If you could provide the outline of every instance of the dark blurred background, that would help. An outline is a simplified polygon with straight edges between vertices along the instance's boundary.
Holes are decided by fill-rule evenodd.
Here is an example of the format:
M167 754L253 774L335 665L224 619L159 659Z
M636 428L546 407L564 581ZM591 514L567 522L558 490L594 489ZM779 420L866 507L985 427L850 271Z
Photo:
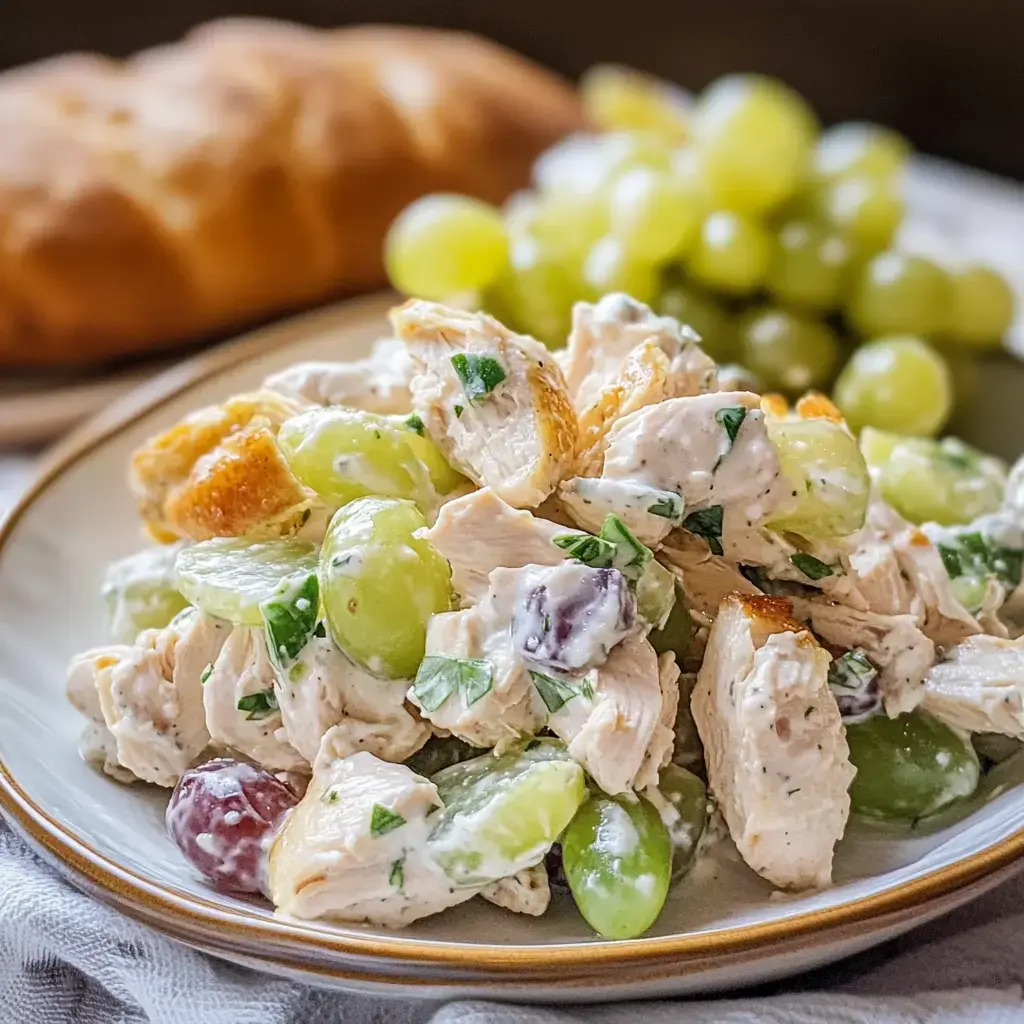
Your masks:
M368 21L403 22L468 29L484 33L574 76L596 61L616 60L650 70L693 88L728 70L759 70L785 78L813 102L826 123L860 116L897 126L921 149L1024 180L1024 77L1020 50L1024 41L1024 0L671 0L590 0L213 0L0 0L0 66L6 67L72 49L92 49L118 56L180 36L193 24L219 15L246 14L285 18L322 26Z

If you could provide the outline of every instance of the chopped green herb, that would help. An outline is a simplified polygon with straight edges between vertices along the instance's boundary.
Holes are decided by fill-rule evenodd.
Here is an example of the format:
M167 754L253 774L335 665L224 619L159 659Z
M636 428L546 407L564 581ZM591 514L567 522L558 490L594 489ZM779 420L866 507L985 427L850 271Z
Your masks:
M807 553L799 552L790 557L791 563L808 578L816 581L834 575L841 574L841 564L830 565Z
M400 827L406 823L404 818L399 814L379 804L374 804L372 808L370 826L370 834L375 837L386 834Z
M259 610L264 623L268 650L272 661L279 668L283 668L296 658L312 637L318 621L320 596L317 573L311 573L301 579L287 579L279 586L275 595L262 602Z
M616 549L614 544L586 533L559 535L552 538L552 543L565 551L568 556L590 567L597 568L607 568L613 564Z
M530 669L529 674L539 695L550 713L554 713L561 709L568 701L579 695L580 689L568 681L559 679Z
M637 580L647 564L653 556L649 548L639 542L621 519L613 514L609 514L604 521L599 534L600 539L614 545L615 551L612 565L630 580Z
M451 363L462 384L466 397L472 402L482 398L491 393L507 376L500 362L491 356L468 353L457 353L451 357Z
M247 712L246 720L258 720L267 717L278 710L278 702L272 687L267 689L243 696L238 701L236 706L239 711Z
M741 575L757 588L763 591L767 591L766 579L762 567L739 564L738 569Z
M409 416L405 421L405 426L420 435L423 436L425 432L425 426L420 416L414 413Z
M958 578L964 574L962 562L959 552L951 545L944 543L939 543L938 548L948 575L952 579Z
M656 499L652 504L647 507L647 513L667 519L677 524L682 521L684 513L684 503L682 497L674 492L666 491L655 491Z
M828 671L828 683L831 688L849 691L861 691L879 674L862 649L857 648L846 652L833 660Z
M326 629L324 621L320 620L317 624L313 632L314 637L322 639L326 638Z
M401 889L404 884L404 858L392 862L388 880L391 887Z
M594 696L593 686L589 675L584 677L580 685L580 694L586 699L593 700Z
M724 552L721 542L723 523L723 508L719 505L696 511L687 516L682 523L683 528L706 540L713 554L722 556Z
M332 787L327 790L323 797L323 801L329 803L336 803L340 798L340 792L336 787Z
M443 655L431 655L424 658L419 667L412 689L423 710L430 712L437 710L456 690L463 693L467 706L471 706L491 690L493 674L491 663L485 660L460 658Z
M991 575L1012 589L1020 583L1024 564L1024 551L998 545L995 541L978 531L958 535L937 545L948 575L953 579L965 576L983 577Z
M212 673L214 668L213 663L208 663L203 670L200 676L200 683L205 685Z
M748 411L745 406L730 406L719 409L715 414L715 420L725 430L729 443L728 449L717 460L714 469L718 467L731 450Z
M453 407L456 418L460 418L464 411L464 406L457 404Z

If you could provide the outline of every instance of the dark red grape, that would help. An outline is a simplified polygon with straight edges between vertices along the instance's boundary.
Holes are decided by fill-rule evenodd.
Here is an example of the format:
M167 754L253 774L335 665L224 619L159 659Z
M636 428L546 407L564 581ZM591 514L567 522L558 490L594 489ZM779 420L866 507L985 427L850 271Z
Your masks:
M218 758L185 772L179 780L170 798L165 817L168 834L189 862L217 888L233 892L258 893L264 890L266 850L271 836L284 813L298 803L298 796L291 788L261 768L231 759Z

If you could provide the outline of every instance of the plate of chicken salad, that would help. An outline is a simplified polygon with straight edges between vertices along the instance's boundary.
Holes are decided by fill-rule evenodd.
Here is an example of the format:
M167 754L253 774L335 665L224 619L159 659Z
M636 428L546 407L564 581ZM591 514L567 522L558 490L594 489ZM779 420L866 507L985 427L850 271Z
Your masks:
M485 315L413 299L391 311L389 336L360 361L301 363L269 376L261 387L196 411L133 451L128 477L152 546L109 567L103 589L111 633L70 661L66 695L84 718L83 758L122 783L147 783L167 791L166 832L212 889L267 898L285 918L398 928L476 898L536 917L567 892L594 937L630 940L653 928L671 891L724 851L782 894L818 893L833 884L833 853L847 832L927 831L976 807L988 769L1011 756L1024 732L1024 643L1016 614L1024 548L1024 473L952 440L902 439L867 429L857 438L825 396L756 395L717 368L691 329L618 292L575 307L567 347L554 352ZM911 490L952 496L972 509L970 523L914 522L903 513Z

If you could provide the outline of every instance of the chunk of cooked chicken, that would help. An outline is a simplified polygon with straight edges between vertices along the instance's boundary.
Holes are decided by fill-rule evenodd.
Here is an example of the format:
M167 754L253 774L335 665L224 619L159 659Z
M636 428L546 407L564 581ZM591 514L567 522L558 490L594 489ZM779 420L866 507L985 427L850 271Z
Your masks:
M343 362L307 362L295 364L268 377L263 384L265 388L295 399L322 406L341 405L381 414L403 414L412 410L409 386L413 373L410 355L404 343L394 338L381 338L374 343L368 356L358 360Z
M456 469L516 507L537 507L572 469L576 454L577 424L561 371L544 346L530 338L513 333L489 316L459 311L434 303L412 300L390 314L396 334L408 344L415 372L410 385L413 406L432 438Z
M304 919L323 918L398 927L470 899L479 889L455 887L426 851L426 841L433 825L428 816L442 805L435 786L405 766L382 761L365 751L340 759L319 759L312 780L302 800L288 815L272 843L268 858L269 894L280 912Z
M534 916L542 916L548 908L550 901L550 885L545 865L541 863L491 883L480 890L479 895L489 902L513 912Z
M587 673L585 686L550 715L548 726L566 743L569 755L588 772L604 792L614 795L642 788L655 779L659 768L670 759L674 738L671 723L666 727L669 712L674 716L678 697L678 672L660 672L658 658L650 644L640 636L632 636L614 647L605 663Z
M294 528L312 502L312 495L296 481L273 442L281 423L305 408L305 404L268 390L234 396L220 404L199 410L137 449L131 458L129 482L139 502L141 515L154 539L167 542L183 536L199 539L217 535L241 535L265 526L271 532L286 532Z
M228 623L189 609L181 613L163 630L143 630L132 647L116 646L91 650L73 660L71 672L76 693L81 693L87 672L91 672L103 719L115 742L117 762L137 777L160 786L171 787L211 740L206 726L201 681L205 670L216 660L233 627Z
M834 845L843 835L851 806L847 790L854 775L839 710L826 681L830 656L790 614L788 603L777 598L733 596L726 599L715 621L692 700L693 715L705 750L710 790L718 802L738 851L751 868L780 888L797 890L830 885Z
M641 344L652 340L669 360L668 397L700 394L715 389L715 363L703 352L697 335L672 317L656 315L649 307L622 293L609 293L595 304L581 302L574 305L572 328L561 364L574 406L580 413L597 402L602 391L614 382L628 356Z
M964 640L946 652L945 657L928 671L922 707L947 723L968 732L994 732L1024 740L1024 640L1013 641L995 636L975 635Z
M828 643L843 649L861 648L879 671L879 685L882 691L886 711L892 718L919 705L924 693L924 679L935 660L935 645L920 629L917 617L910 615L886 615L852 608L817 598L806 599L794 598L793 603L795 613L800 620L808 622L814 632Z
M276 672L269 655L264 628L236 626L221 649L202 685L202 696L209 735L214 742L234 749L271 771L302 771L309 762L289 742L283 726L281 712L277 709Z
M673 531L658 552L658 560L670 568L682 584L691 610L714 620L723 601L730 593L757 595L761 590L740 572L735 564L720 556L712 555L706 543L697 537L685 531Z
M476 603L487 594L489 574L496 567L518 568L528 564L557 565L565 559L564 551L552 543L554 537L578 532L532 515L529 511L514 509L487 487L446 503L441 508L435 523L423 535L451 566L453 587L465 604Z
M328 747L336 760L364 749L385 761L402 762L424 745L431 735L431 729L405 707L406 681L378 679L352 663L329 637L314 636L299 654L296 661L281 678L277 693L285 733L293 747L312 763L318 752Z
M767 435L758 396L747 392L721 392L693 397L675 398L642 408L619 420L608 434L601 477L595 479L575 478L563 484L560 493L566 507L583 528L592 529L609 512L616 512L641 541L657 545L682 518L703 510L734 507L749 527L760 522L785 499L790 487L783 477L777 452ZM682 498L677 515L665 515L664 495Z

